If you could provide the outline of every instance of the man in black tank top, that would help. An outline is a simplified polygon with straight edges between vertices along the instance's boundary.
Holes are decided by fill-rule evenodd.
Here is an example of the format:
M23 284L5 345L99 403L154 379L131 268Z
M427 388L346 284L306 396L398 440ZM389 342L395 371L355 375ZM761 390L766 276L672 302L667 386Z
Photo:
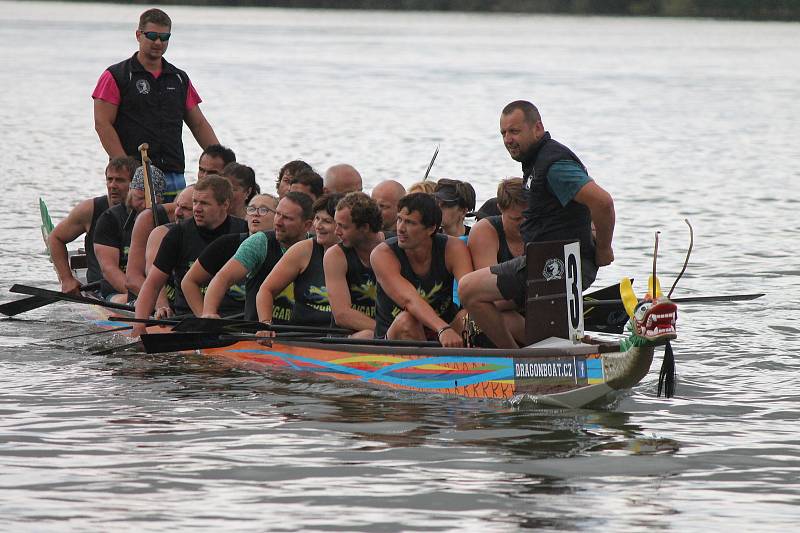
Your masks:
M137 214L144 210L146 204L145 193L145 181L143 167L139 166L134 173L125 202L109 208L97 221L94 238L95 253L103 276L100 292L102 297L114 302L121 303L128 301L125 270L127 265L133 227ZM149 174L157 204L161 202L166 184L162 172L156 167L151 165Z
M105 170L106 187L107 191L105 195L87 199L82 201L72 209L66 218L58 223L48 237L48 246L53 264L61 283L61 289L63 293L79 294L80 283L75 277L70 267L66 245L76 239L82 234L86 234L84 246L87 255L89 266L86 279L89 283L101 280L101 272L94 253L93 239L96 222L105 210L124 201L127 195L132 176L138 164L136 160L128 157L117 157L110 160Z
M437 233L441 222L441 212L433 196L425 193L413 193L402 198L398 204L397 236L375 247L370 259L378 284L375 337L393 339L411 339L415 340L436 339L445 347L463 347L461 336L463 312L458 311L452 301L453 279L459 280L472 270L471 260L465 244L460 239Z
M148 318L153 311L159 293L172 273L178 288L183 276L206 246L219 236L230 233L239 233L247 231L247 225L244 220L229 216L227 212L233 193L230 181L218 176L209 176L194 185L193 196L193 218L176 224L164 237L153 265L148 273L136 303L136 318ZM175 312L179 314L189 311L188 305L177 290ZM132 331L135 336L145 332L144 324L137 324Z
M334 217L336 225L336 234L342 242L328 249L324 257L325 282L335 326L354 330L352 337L363 338L372 338L374 334L377 290L376 278L370 264L370 255L374 248L385 240L380 232L383 222L381 210L377 202L362 192L352 192L339 201Z
M559 240L574 240L580 242L583 289L587 288L595 279L598 267L610 264L614 259L612 244L615 216L614 205L611 196L590 178L584 165L570 149L554 140L544 128L538 109L528 101L515 101L507 105L501 113L500 128L505 146L513 159L522 163L523 182L528 188L528 204L520 231L525 243ZM524 327L520 328L519 315L514 311L498 312L497 301L512 300L520 310L525 306L527 282L526 257L522 255L509 261L478 270L465 278L459 289L459 297L472 318L498 348L515 348L523 341ZM593 236L592 225L597 230Z
M521 178L511 178L502 180L497 189L497 204L501 214L494 216L485 216L472 227L468 243L474 269L476 270L507 261L524 254L524 245L520 232L520 227L523 217L523 212L527 206L527 200Z

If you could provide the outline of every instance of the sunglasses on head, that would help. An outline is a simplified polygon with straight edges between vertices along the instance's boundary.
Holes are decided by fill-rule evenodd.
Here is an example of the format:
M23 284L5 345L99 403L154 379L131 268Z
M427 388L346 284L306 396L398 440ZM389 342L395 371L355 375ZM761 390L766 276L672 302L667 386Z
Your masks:
M246 214L251 215L255 215L256 213L261 216L265 216L271 212L275 213L275 210L265 206L256 207L254 206L247 206L246 210Z
M159 39L163 42L169 41L171 34L170 32L140 31L141 34L151 41L155 41Z
M438 204L443 207L451 207L458 206L459 204L459 200L447 200L437 199Z

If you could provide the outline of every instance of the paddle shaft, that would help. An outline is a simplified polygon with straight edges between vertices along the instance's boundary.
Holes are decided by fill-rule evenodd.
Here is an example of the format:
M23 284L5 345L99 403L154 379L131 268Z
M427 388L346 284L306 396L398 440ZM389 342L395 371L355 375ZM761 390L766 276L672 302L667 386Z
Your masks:
M426 181L433 166L439 151L439 147L438 144L430 162L427 168L422 181Z
M717 302L740 301L749 301L764 296L764 293L755 293L751 294L708 296L686 297L673 298L669 299L674 303L702 303ZM622 305L622 299L611 299L609 300L584 300L584 307L613 306Z
M156 200L148 165L149 159L147 152L149 148L148 143L143 143L138 148L141 154L142 168L144 176L145 198L145 207L151 209L154 228L158 226L158 217L155 206L156 206Z
M227 319L193 318L188 318L180 322L176 327L174 331L187 332L197 332L222 333L226 330L246 330L259 331L263 330L279 332L298 332L311 333L320 335L329 334L334 334L346 335L353 332L347 329L311 326L295 325L290 324L280 325L267 324L256 321L234 320Z
M0 305L0 313L9 316L13 316L54 303L60 300L51 297L35 296L25 298L10 302ZM100 281L96 281L79 287L81 291L86 290L93 290L100 287Z
M426 341L339 338L327 337L311 337L300 332L294 332L280 333L271 338L248 334L225 334L213 335L201 332L178 332L180 333L144 334L140 337L147 353L159 353L172 352L210 348L220 348L244 341L273 340L280 343L282 339L290 338L302 342L329 344L342 344L358 346L431 347L442 347L438 342Z
M133 306L100 300L81 296L77 296L40 288L17 284L9 288L10 292L42 297L51 298L55 301L67 301L77 303L95 305L112 309L124 310L134 312L135 308Z

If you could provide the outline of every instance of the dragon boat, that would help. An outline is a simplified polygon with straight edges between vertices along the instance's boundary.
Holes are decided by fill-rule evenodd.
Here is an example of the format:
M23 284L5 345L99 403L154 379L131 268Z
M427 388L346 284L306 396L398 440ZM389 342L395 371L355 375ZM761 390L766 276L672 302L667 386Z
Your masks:
M594 294L601 297L618 296L613 309L625 307L626 335L610 340L584 335L584 317L602 311L603 305L589 303L585 311L581 287L579 247L576 243L552 242L527 246L528 279L526 317L527 347L510 350L477 347L449 348L416 345L409 343L323 337L275 338L269 346L225 332L188 331L193 336L206 339L193 352L224 361L237 367L264 372L289 371L313 377L388 389L477 398L493 398L514 402L529 400L539 405L574 408L611 402L619 393L635 386L647 375L652 364L656 347L666 345L676 337L677 306L662 294L656 278L651 277L647 295L642 299L636 298L629 279ZM97 302L86 315L94 325L104 329L121 328L128 324L124 310L113 317L106 306ZM142 338L146 348L180 335L168 327L151 326ZM621 321L612 311L601 312L607 327L594 321L596 331L616 331ZM147 351L166 351L156 348Z

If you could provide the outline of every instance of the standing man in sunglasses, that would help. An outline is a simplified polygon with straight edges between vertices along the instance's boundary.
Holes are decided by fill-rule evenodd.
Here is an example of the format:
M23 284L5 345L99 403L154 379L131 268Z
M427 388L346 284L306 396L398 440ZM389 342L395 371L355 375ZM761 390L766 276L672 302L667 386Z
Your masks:
M182 128L184 121L203 150L211 145L219 143L213 129L198 106L201 100L186 73L163 59L170 38L171 20L166 13L158 9L150 9L141 14L136 34L139 50L130 58L111 66L103 72L93 93L95 128L103 147L110 157L129 155L139 157L138 147L143 143L148 143L151 162L164 171L167 184L164 200L171 203L177 193L185 187L184 167L185 161L182 139Z
M523 186L528 188L528 203L520 229L524 243L558 240L576 240L580 241L582 285L585 290L594 281L599 267L609 265L614 259L612 241L615 222L614 203L612 197L591 178L582 162L569 148L554 140L544 128L540 113L533 103L519 100L509 103L500 114L500 132L505 146L511 157L522 164ZM524 322L513 308L524 309L527 283L526 258L524 254L509 261L483 268L464 276L459 288L460 301L474 320L498 348L517 348L524 335ZM592 225L597 231L593 236Z

